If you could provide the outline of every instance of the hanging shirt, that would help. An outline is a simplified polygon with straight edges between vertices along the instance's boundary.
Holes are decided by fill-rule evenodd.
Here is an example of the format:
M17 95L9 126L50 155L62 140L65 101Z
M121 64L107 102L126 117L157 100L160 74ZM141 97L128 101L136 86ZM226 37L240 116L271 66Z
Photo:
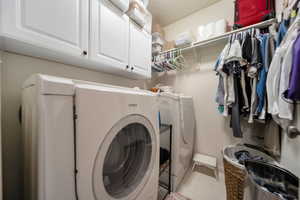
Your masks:
M286 34L288 29L287 26L288 21L286 20L285 20L281 22L279 28L276 41L276 46L279 47Z
M250 63L252 67L260 68L262 64L262 59L260 51L260 42L256 37L252 37L252 59L251 63Z
M219 106L224 106L224 98L225 94L224 85L223 76L219 74L219 81L217 91L216 97L216 101Z
M276 51L271 64L269 70L267 78L266 86L267 90L267 95L269 104L268 105L268 113L272 114L273 115L277 115L279 114L278 101L279 92L280 76L281 71L282 53L282 49L277 49L277 51Z
M293 49L293 54L292 67L290 80L290 84L288 89L286 92L286 98L296 101L300 101L300 36L298 36L294 44Z
M266 88L267 70L267 66L265 66L266 62L264 61L266 60L265 49L267 48L266 43L267 45L267 40L269 39L269 35L267 34L265 34L260 37L260 50L262 57L262 68L260 69L259 76L259 81L258 81L256 90L258 97L258 106L256 112L257 115L259 115L262 111L264 107L265 103Z
M225 58L225 64L230 64L228 63L236 62L241 63L243 60L242 55L242 51L240 43L238 40L234 40L231 44L228 52L226 57ZM227 100L226 101L228 106L234 103L236 99L235 99L234 80L232 73L230 70L233 67L229 66L227 69L223 69L223 71L225 71L228 76L227 82L228 92Z
M250 82L246 74L248 66L249 65L247 64L252 62L252 38L249 32L245 32L241 35L243 35L242 39L243 39L241 43L242 43L242 57L244 61L244 63L241 63L241 67L242 67L240 83L242 88L244 103L243 109L243 113L248 113L250 108L251 92Z
M269 34L268 40L266 42L265 55L265 59L264 64L266 68L267 72L268 71L272 60L275 53L275 50L276 48L274 36L271 34Z
M249 110L250 104L249 106L249 101L247 93L247 88L246 81L245 72L243 68L241 72L240 84L242 89L243 99L243 112L248 112Z
M228 52L230 48L230 44L228 43L224 48L221 54L220 53L219 61L218 61L216 66L216 70L219 74L219 83L217 94L217 100L220 100L220 98L223 98L223 101L218 102L220 106L223 102L223 109L222 107L223 114L224 116L228 116L228 80L228 76L223 70L225 62L225 58L228 54ZM220 84L220 80L223 81L223 84L221 82ZM222 90L223 87L223 92ZM220 85L221 83L222 85Z
M251 80L250 82L252 90L251 99L250 111L249 118L248 122L251 123L255 122L254 121L254 116L255 110L257 106L257 96L255 91L256 89L257 83L257 79L256 77L252 79Z
M287 64L283 65L284 58L287 59L286 54L288 50L289 45L292 43L295 38L295 32L297 33L299 28L300 16L295 21L290 27L287 33L280 46L276 51L271 64L269 70L266 87L267 87L268 105L268 112L273 115L273 118L281 127L286 128L289 123L292 117L287 117L290 119L281 118L285 115L280 114L279 102L282 104L286 104L287 107L291 105L291 104L285 101L282 97L280 86L282 84L284 84L282 77L281 79L281 74L284 70L281 68ZM293 116L293 108L290 109L291 116ZM289 63L286 59L285 63ZM285 71L288 72L288 70Z
M252 59L252 42L251 35L248 33L246 33L243 43L242 48L242 55L243 59L244 59L249 63L251 63Z
M234 40L230 46L230 48L228 53L225 59L225 63L227 63L235 61L239 61L239 62L243 61L242 52L241 44L240 44L239 40Z
M291 73L293 56L293 51L294 43L298 34L297 31L293 33L292 41L288 43L282 47L285 53L284 53L281 72L279 89L278 106L279 117L283 119L293 120L293 115L294 107L293 102L292 102L284 97L284 93L288 88L289 86Z
M241 91L240 85L239 82L240 81L238 75L236 74L237 75L233 75L234 79L234 89L235 99L236 99L232 106L232 116L231 123L233 131L234 138L235 137L242 138L243 136L243 134L241 130L240 114L241 106L240 97L242 96Z
M257 109L258 102L257 93L256 91L258 78L257 78L258 71L261 67L262 65L262 59L260 51L260 42L256 37L252 37L252 61L250 66L248 70L248 77L250 77L251 78L250 83L252 91L251 93L250 110L248 123L253 123L254 121L254 115Z

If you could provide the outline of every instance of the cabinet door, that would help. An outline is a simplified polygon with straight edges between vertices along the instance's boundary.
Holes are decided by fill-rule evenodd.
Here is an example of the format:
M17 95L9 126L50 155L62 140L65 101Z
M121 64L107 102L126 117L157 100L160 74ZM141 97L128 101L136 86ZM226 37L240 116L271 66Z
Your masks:
M151 76L151 45L152 39L151 35L146 32L141 28L133 22L131 23L130 24L130 67L132 71L136 73L144 76L148 78L152 77Z
M69 54L70 55L81 55L85 49L87 50L88 41L89 3L87 0L4 0L1 4L2 32L5 36L31 45Z
M96 61L101 62L104 64L119 68L125 69L128 64L129 38L129 20L128 16L116 7L108 0L91 0L91 41L90 48L92 59Z

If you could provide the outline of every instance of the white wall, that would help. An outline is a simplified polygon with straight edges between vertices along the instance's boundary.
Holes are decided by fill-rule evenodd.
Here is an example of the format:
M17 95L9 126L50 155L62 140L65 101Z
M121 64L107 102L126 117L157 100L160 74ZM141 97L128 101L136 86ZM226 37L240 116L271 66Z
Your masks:
M232 0L222 0L206 8L200 10L176 22L165 27L164 26L166 40L170 41L175 39L177 35L188 30L192 32L194 36L197 34L197 28L201 25L205 25L211 22L214 22L220 19L225 19L230 23L228 24L232 26L234 22L234 1ZM276 2L276 9L277 15L280 15L280 11L282 8L282 0L275 0Z
M4 179L4 199L9 200L22 200L22 168L21 133L21 128L18 119L18 110L21 103L21 87L26 78L35 73L40 73L78 79L98 82L123 86L133 87L137 85L142 88L144 87L144 81L138 81L93 71L48 61L20 55L4 52L3 55L3 71L1 85L3 85L2 106L3 143Z
M232 0L223 0L214 4L206 8L202 9L197 12L182 19L172 24L165 27L164 27L166 39L169 40L174 40L178 34L179 34L188 30L189 30L194 34L192 35L196 35L198 26L207 24L211 22L216 21L220 19L226 19L232 26L233 22L233 18L234 4Z

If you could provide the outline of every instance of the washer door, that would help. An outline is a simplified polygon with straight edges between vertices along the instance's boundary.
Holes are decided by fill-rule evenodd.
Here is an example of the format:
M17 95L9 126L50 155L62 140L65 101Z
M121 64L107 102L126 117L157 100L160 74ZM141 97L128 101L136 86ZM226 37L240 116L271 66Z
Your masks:
M142 116L138 115L130 115L121 120L110 130L100 147L95 162L93 172L93 183L94 195L96 200L113 199L132 200L140 193L151 176L154 165L157 141L156 142L155 131L150 122Z

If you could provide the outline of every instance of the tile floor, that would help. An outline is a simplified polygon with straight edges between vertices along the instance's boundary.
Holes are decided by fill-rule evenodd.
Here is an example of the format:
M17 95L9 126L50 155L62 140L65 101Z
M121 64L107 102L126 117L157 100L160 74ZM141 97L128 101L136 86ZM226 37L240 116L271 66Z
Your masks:
M224 181L224 174L220 173L219 178L219 180L217 180L206 170L204 168L200 169L198 168L193 172L189 171L180 186L178 190L179 193L186 197L191 199L192 200L226 200L226 191Z

